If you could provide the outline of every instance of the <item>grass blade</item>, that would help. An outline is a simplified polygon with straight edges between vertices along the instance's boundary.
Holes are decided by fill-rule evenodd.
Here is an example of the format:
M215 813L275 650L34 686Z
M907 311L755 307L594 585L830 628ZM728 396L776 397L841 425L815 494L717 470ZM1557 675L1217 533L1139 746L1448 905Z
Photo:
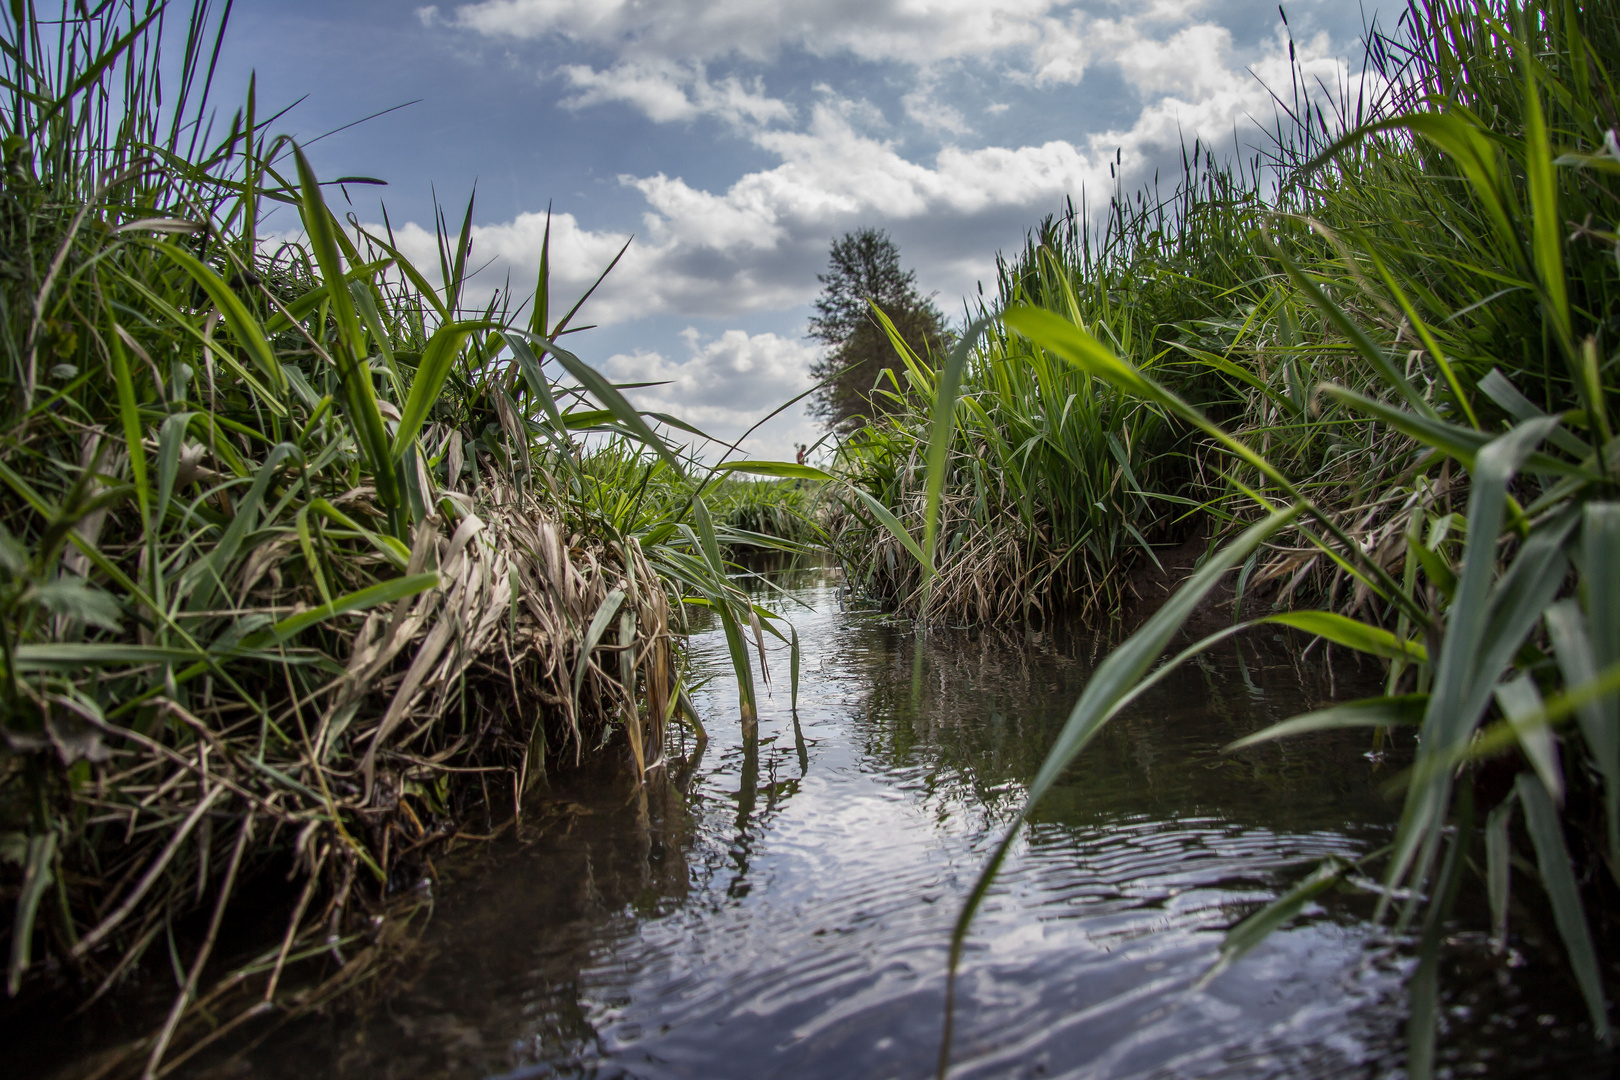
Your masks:
M1596 1037L1606 1043L1610 1037L1606 1001L1594 945L1589 932L1570 856L1564 841L1562 826L1552 801L1538 778L1522 773L1517 784L1517 792L1525 812L1526 826L1536 851L1542 881L1553 909L1555 921L1588 1009Z

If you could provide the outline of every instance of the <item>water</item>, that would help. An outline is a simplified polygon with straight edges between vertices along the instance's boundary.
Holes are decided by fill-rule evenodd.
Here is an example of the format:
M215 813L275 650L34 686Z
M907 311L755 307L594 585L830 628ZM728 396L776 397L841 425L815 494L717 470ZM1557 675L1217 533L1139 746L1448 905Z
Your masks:
M787 652L776 650L757 752L743 749L722 635L694 636L693 669L714 676L694 697L712 738L700 756L689 738L671 748L668 779L638 794L617 775L579 774L530 807L523 830L448 872L418 954L378 1000L292 1025L216 1072L267 1077L363 1077L912 1078L932 1075L941 1029L946 942L963 898L1094 665L1096 644L1081 633L934 631L916 685L911 631L875 615L841 612L833 580L821 574L794 588L804 658L796 720L789 707ZM952 1077L1321 1077L1386 1075L1401 1069L1404 956L1369 923L1369 894L1331 894L1203 990L1193 986L1215 958L1223 931L1331 855L1354 859L1388 842L1397 808L1383 788L1402 764L1399 746L1381 761L1364 733L1324 734L1223 756L1224 743L1327 699L1377 691L1378 671L1300 654L1296 643L1255 640L1191 666L1108 727L1044 804L973 925L959 989ZM1608 1075L1563 977L1550 960L1510 966L1476 938L1460 933L1450 944L1443 1040L1446 1075Z

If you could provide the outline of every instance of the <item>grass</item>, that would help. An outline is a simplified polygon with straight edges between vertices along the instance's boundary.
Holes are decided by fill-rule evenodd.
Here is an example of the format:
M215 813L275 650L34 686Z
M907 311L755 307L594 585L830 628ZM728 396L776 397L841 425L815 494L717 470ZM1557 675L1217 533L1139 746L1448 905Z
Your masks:
M361 915L427 875L443 844L520 816L523 797L554 768L614 742L645 782L662 782L664 726L681 714L680 610L693 603L714 609L729 635L749 734L754 731L751 650L763 633L788 633L729 581L725 550L759 541L766 522L722 466L703 470L595 371L559 344L576 313L552 306L547 245L533 294L466 302L471 205L458 233L440 221L440 266L424 270L329 209L324 182L248 91L241 109L216 111L210 67L226 23L199 0L173 18L163 5L66 5L48 16L15 2L4 18L0 214L0 491L0 878L9 901L7 993L57 994L81 1006L165 955L176 971L174 1002L161 1026L114 1054L105 1069L160 1076L252 1015L310 1007L362 979L382 945ZM273 870L289 879L284 928L257 956L214 957L241 890ZM298 222L300 240L272 246L260 228L270 209ZM179 64L157 51L164 27L183 38Z
M1614 75L1620 62L1620 15L1610 8L1544 0L1517 6L1428 0L1371 37L1362 92L1295 81L1265 154L1225 165L1194 148L1175 194L1118 192L1095 236L1074 217L1044 229L1004 273L986 339L970 331L963 356L908 363L908 378L929 402L845 447L868 498L851 500L846 536L867 536L869 585L923 612L995 612L1049 581L1024 569L1031 553L1071 551L1090 566L1069 571L1089 601L1116 551L1147 548L1163 523L1194 509L1226 534L1174 596L1096 670L964 908L951 945L953 974L973 918L1028 813L1099 730L1150 685L1202 650L1255 626L1281 624L1388 661L1387 694L1302 715L1230 747L1328 727L1409 728L1420 737L1392 844L1353 863L1331 861L1229 932L1210 979L1349 874L1382 878L1379 912L1418 958L1409 986L1408 1075L1433 1076L1441 957L1459 890L1472 886L1490 898L1492 937L1504 946L1518 919L1541 919L1562 944L1597 1040L1610 1040L1605 962L1613 954L1620 868L1620 521L1614 425L1620 174ZM1164 653L1200 602L1233 574L1252 615L1166 659ZM1009 536L999 548L984 546L1000 521ZM949 1066L948 1025L939 1070Z

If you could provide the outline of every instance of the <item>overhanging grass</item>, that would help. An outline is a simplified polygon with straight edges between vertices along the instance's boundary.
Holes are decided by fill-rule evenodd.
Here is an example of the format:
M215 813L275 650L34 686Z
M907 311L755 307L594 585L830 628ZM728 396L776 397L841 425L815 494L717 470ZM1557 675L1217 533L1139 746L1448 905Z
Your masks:
M729 582L722 551L752 539L706 513L707 477L659 433L682 425L635 411L614 386L556 342L574 318L550 303L547 246L533 294L466 304L471 206L457 231L441 226L436 273L413 267L385 235L367 235L333 216L324 183L255 101L222 116L209 98L210 62L225 26L199 2L177 17L138 4L66 5L46 19L24 2L11 5L0 58L4 169L0 198L0 659L0 877L9 898L7 992L54 984L78 1002L105 993L149 957L169 953L181 982L165 1024L124 1049L122 1065L154 1075L176 1065L169 1052L259 999L281 1009L312 1005L360 978L380 947L356 912L421 879L443 841L510 821L547 770L615 740L638 782L661 780L664 725L679 713L678 608L693 600L715 609L728 633L750 734L754 680L748 651L773 618ZM210 989L210 956L241 886L270 864L293 873L284 933ZM303 240L269 250L258 231L270 207L297 219ZM184 41L177 84L161 85L157 37L165 24ZM291 995L278 991L291 961L337 966Z

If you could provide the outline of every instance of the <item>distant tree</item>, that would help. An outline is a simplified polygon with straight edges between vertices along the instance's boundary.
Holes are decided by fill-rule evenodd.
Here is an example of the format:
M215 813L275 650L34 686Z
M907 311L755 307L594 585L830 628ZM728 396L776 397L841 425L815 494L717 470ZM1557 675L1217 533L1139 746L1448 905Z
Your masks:
M812 364L811 373L819 381L844 372L813 397L810 412L830 429L848 430L884 409L886 402L871 395L885 369L903 369L890 339L870 310L869 298L894 324L903 340L923 358L940 345L944 334L944 319L937 307L917 290L914 272L902 269L898 247L884 230L865 228L844 234L831 245L828 272L817 277L824 287L810 323L810 336L830 347L824 357Z

